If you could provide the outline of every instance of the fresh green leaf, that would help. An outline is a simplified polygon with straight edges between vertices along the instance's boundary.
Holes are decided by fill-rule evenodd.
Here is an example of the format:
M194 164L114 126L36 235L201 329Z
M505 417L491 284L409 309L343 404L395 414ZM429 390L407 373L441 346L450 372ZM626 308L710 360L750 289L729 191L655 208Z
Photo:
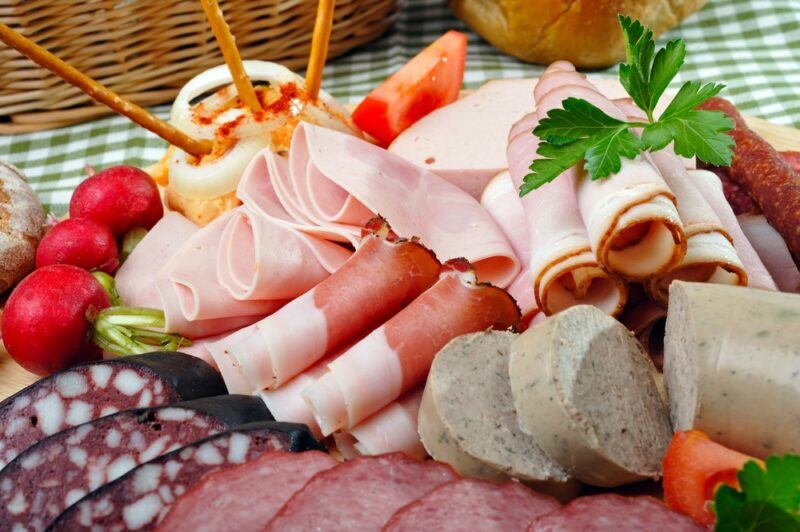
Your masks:
M647 103L649 109L653 112L661 97L684 63L686 52L685 45L685 41L679 39L668 42L665 48L659 50L655 57L650 76L649 91L649 97Z
M612 174L620 171L622 163L621 158L633 159L640 154L644 147L642 140L630 131L626 124L614 129L595 139L593 144L585 153L585 167L591 180L595 180L607 177Z
M769 532L800 531L800 455L787 455L782 457L773 456L767 459L763 468L756 462L748 462L738 474L741 491L728 486L722 486L717 491L714 503L714 510L717 516L716 531L721 532Z
M541 157L535 159L530 166L531 173L525 176L520 189L520 196L523 196L547 183L552 181L566 171L582 161L592 142L592 138L585 138L562 145L542 143L537 152Z
M686 157L698 157L701 161L718 166L730 165L733 156L734 140L725 133L733 127L733 121L723 113L716 111L706 111L690 110L678 115L674 115L666 119L662 119L645 127L642 136L643 144L651 151L657 151L667 146L670 142L674 142L674 149L677 154Z
M673 117L694 109L707 100L716 95L726 87L722 84L710 83L703 85L698 81L689 81L684 84L659 118L659 120L668 120Z
M571 97L562 102L562 108L550 110L545 118L540 121L538 126L534 130L534 134L542 140L556 145L567 144L582 138L603 134L611 128L616 128L627 124L606 114L602 110L585 100Z

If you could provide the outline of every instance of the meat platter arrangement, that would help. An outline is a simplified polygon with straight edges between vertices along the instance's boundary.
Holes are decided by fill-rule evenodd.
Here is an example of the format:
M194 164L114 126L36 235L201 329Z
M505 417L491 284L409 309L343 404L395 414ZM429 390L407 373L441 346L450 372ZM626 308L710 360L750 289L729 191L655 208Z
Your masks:
M0 163L0 193L17 241L3 248L0 288L11 288L2 315L2 342L15 362L41 378L0 403L0 529L17 531L134 530L456 530L583 531L800 530L800 152L779 152L750 127L717 83L685 82L678 91L666 90L685 59L686 43L677 39L656 51L652 30L625 16L618 19L628 54L618 80L584 75L566 60L552 63L538 79L495 80L462 95L467 37L455 31L446 33L369 94L352 112L319 89L325 37L324 5L306 80L278 64L240 59L215 1L203 2L228 63L201 73L182 88L165 123L116 95L1 24L2 40L170 142L162 160L145 169L121 165L90 172L72 195L68 218L47 221L21 170Z

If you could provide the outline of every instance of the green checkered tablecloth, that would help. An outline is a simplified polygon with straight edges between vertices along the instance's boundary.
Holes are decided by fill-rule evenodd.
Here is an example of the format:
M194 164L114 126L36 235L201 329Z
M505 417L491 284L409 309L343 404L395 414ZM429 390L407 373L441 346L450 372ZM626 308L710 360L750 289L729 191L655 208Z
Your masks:
M710 0L706 7L661 39L681 37L688 41L689 57L675 85L686 78L725 82L729 87L725 94L746 112L780 123L800 127L800 0ZM49 209L59 214L65 211L72 190L84 176L87 162L99 168L122 163L145 165L161 158L165 145L161 140L120 117L111 117L63 129L13 136L0 136L0 156L23 169ZM324 88L344 102L357 100L441 33L452 28L468 31L462 22L454 18L443 0L405 0L395 28L376 42L331 62L325 69ZM471 31L465 84L472 88L492 78L536 76L543 67L522 63L497 51ZM160 116L167 117L169 107L163 106L155 109Z

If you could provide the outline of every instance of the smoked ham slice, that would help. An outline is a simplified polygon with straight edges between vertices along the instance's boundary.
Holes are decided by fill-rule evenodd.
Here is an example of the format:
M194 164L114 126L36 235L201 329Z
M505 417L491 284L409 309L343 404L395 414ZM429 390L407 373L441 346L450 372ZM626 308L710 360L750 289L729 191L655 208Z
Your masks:
M363 455L376 455L395 452L402 452L423 460L427 455L417 430L417 423L423 388L418 387L348 431L335 433L334 437L337 447L346 459L351 459Z
M632 160L623 158L620 171L608 178L593 181L580 169L576 189L580 212L588 233L591 246L600 264L609 270L631 280L645 280L670 270L680 262L686 247L682 225L675 204L675 197L662 177L645 156L639 156ZM539 119L544 118L547 111L561 106L561 102L570 97L581 98L593 104L615 119L626 120L626 115L581 74L565 62L560 62L554 67L548 68L535 90Z
M231 391L237 393L251 393L267 388L277 388L325 356L337 350L387 319L436 282L440 266L433 253L419 243L400 239L384 224L378 220L364 238L358 249L344 265L314 288L291 302L271 316L257 323L251 333L218 354L212 353Z
M477 283L474 271L465 259L453 259L445 264L439 281L400 312L328 365L329 371L303 392L324 435L328 435L337 430L352 428L417 385L425 380L435 354L451 339L462 334L493 328L500 330L507 329L517 322L520 316L519 310L512 298L503 290L490 285Z
M519 262L506 238L489 215L472 196L440 177L415 165L399 156L355 137L302 122L295 130L288 160L269 150L260 151L247 169L237 191L238 196L248 208L284 225L324 239L358 245L362 225L375 215L383 216L398 234L417 238L443 260L463 256L475 264L480 279L504 287L511 283L519 271Z
M737 217L742 230L752 244L780 290L787 292L800 292L800 273L785 242L779 233L770 225L765 216L758 214L742 214Z

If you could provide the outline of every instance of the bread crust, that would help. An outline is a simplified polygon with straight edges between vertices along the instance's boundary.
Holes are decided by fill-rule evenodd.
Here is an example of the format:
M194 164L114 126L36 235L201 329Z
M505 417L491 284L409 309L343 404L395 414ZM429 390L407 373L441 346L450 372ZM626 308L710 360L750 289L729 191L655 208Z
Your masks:
M702 7L708 0L449 0L455 14L466 22L478 33L502 51L526 61L547 64L560 59L567 60L580 67L597 68L608 66L624 59L623 38L617 20L617 14L621 13L641 21L658 35L678 25L682 20Z
M37 195L27 182L21 171L9 163L0 160L0 293L4 292L34 268L36 249L41 238L45 221L45 215Z

